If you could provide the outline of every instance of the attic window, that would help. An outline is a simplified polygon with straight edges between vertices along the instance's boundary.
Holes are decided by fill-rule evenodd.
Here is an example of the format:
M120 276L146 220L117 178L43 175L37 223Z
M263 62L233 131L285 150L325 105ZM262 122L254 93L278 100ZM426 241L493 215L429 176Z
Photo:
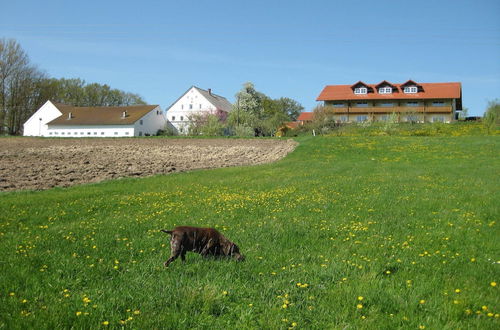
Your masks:
M380 95L381 94L391 94L392 92L392 88L390 87L383 87L378 89Z
M358 87L360 88L355 88L354 90L354 94L367 94L367 88L365 87Z
M404 87L404 93L417 93L418 90L416 86L412 86L408 87Z

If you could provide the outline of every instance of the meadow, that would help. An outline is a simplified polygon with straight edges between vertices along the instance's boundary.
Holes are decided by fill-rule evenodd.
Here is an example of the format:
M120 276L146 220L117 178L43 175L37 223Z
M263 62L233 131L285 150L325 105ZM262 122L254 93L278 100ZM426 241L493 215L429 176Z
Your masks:
M0 328L10 329L43 328L111 328L278 329L298 328L317 329L373 328L384 329L500 329L499 158L500 140L499 136L332 136L328 137L299 137L297 149L281 161L265 165L197 171L145 178L127 179L35 192L0 193ZM158 230L172 228L177 225L213 226L239 245L246 258L244 262L205 259L191 253L184 264L179 259L165 269L162 264L169 256L169 237Z

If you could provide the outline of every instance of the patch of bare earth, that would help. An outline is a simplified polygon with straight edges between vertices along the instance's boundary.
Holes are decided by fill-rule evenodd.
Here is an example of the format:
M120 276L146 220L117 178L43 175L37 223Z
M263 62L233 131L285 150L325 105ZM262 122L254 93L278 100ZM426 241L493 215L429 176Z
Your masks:
M106 180L123 177L140 177L192 170L269 163L281 159L294 149L297 143L292 140L228 139L132 139L128 138L112 139L58 139L36 138L1 138L0 143L0 191L21 190L25 189L38 190Z

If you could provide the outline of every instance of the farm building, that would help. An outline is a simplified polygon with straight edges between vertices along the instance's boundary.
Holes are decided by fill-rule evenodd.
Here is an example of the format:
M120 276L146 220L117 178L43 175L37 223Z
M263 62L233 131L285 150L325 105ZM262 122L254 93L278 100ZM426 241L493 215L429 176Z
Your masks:
M457 82L441 83L417 83L411 80L401 84L394 84L384 80L377 84L367 84L361 81L351 85L329 85L325 87L316 100L323 101L325 106L329 106L333 108L334 119L340 123L375 121L387 121L390 115L395 114L398 122L443 122L448 123L454 121L458 111L462 110L462 98L461 83Z
M165 129L166 121L163 111L159 105L144 105L112 107L76 107L47 101L44 105L31 116L24 124L24 136L65 137L119 137L152 135L156 134L159 129Z
M225 116L231 111L232 107L231 103L225 98L219 95L214 94L211 89L204 90L195 86L192 86L167 109L167 119L171 125L175 128L176 132L180 134L187 134L189 125L193 115L202 114L217 114Z

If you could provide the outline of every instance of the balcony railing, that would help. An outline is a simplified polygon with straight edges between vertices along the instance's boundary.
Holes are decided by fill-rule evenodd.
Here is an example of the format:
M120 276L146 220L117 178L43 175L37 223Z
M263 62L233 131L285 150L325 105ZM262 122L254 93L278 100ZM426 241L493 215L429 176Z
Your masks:
M413 107L395 106L393 107L339 107L333 108L333 113L343 113L341 114L350 113L354 114L363 113L393 113L391 112L401 113L448 113L452 111L452 106L425 106Z

